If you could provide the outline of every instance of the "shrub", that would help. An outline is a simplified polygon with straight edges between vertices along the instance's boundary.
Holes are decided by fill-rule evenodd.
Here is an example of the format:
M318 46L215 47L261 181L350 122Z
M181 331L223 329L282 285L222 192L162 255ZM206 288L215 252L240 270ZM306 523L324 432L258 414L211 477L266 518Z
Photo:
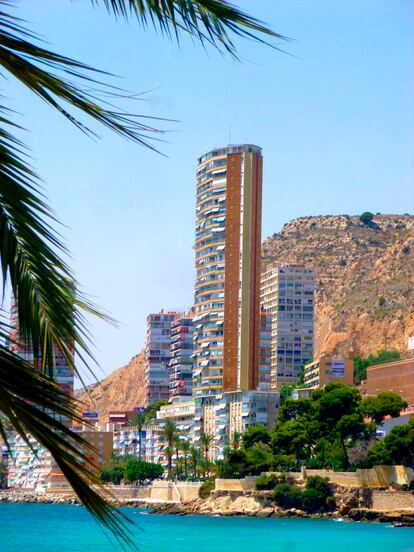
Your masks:
M328 510L332 511L336 509L336 500L334 496L332 495L331 495L326 498L326 505Z
M285 509L294 508L301 508L301 491L296 486L285 483L279 483L275 488L273 492L273 496L274 500L278 506Z
M380 307L384 305L385 303L385 298L383 296L379 296L378 299L378 304Z
M301 497L302 501L302 509L310 513L322 510L331 509L335 509L335 499L331 494L331 489L328 477L315 476L311 476L307 479L306 488Z
M128 459L124 472L124 477L126 481L133 483L137 482L141 483L145 481L151 481L161 477L163 473L163 468L161 465L149 462L146 462L133 457Z
M307 512L311 513L325 509L326 503L326 498L324 494L320 491L314 488L307 488L302 492L301 497L301 501L302 509Z
M111 483L115 485L119 485L124 476L124 469L118 466L114 466L112 467L106 467L102 469L99 475L102 482L107 483Z
M327 477L315 476L309 476L306 483L306 489L313 489L318 491L322 493L325 497L331 494L331 489L329 484L329 480Z
M282 482L284 482L284 477L280 477L275 475L276 474L272 474L268 475L262 475L257 479L255 484L256 490L273 490L276 486L278 484Z
M374 217L374 214L370 212L365 212L361 214L359 218L360 220L363 224L367 224L371 223Z
M408 255L410 252L410 248L409 246L405 246L402 248L402 252L404 255Z
M202 498L208 498L211 492L215 487L215 483L214 479L206 479L208 480L204 481L199 489L199 497Z

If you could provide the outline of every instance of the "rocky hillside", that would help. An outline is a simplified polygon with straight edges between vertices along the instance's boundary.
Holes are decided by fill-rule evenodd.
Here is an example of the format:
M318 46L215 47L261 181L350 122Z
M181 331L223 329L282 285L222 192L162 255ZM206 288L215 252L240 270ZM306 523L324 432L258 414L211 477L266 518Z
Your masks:
M263 258L265 265L271 262L284 263L303 263L316 271L316 355L320 353L351 355L357 354L365 356L383 349L396 349L405 354L408 337L414 334L414 215L377 215L370 224L363 224L358 217L345 215L298 218L286 224L281 231L266 239L263 245Z
M414 216L404 215L377 215L370 225L362 224L358 218L344 215L298 218L286 224L280 232L265 240L263 247L264 265L271 262L284 263L303 263L315 270L316 278L316 347L315 356L321 353L365 356L383 349L396 349L406 354L407 338L414 333ZM101 382L89 389L92 399L85 394L81 396L86 408L100 411L102 420L106 421L110 410L127 410L144 403L143 383L145 368L143 350L130 363L116 370Z
M134 356L128 364L116 370L98 384L88 387L89 395L85 393L78 397L82 402L85 410L99 411L101 421L106 422L108 418L109 411L118 410L131 410L135 407L144 404L144 389L143 385L145 370L145 366L144 351L141 351L138 355Z

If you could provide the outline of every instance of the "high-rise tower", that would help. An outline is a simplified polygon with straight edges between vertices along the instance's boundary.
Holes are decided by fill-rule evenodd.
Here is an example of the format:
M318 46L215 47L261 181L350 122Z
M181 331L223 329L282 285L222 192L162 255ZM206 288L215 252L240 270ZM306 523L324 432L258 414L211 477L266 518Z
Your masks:
M262 284L261 293L263 306L271 315L271 389L279 388L284 384L294 384L297 380L301 367L313 359L314 323L314 274L311 269L299 264L268 265L262 275Z
M262 158L261 147L246 144L228 146L212 150L199 158L197 170L196 221L196 273L194 330L195 364L193 390L194 396L209 396L225 391L256 389L258 382L260 318L261 209L262 186Z
M151 406L156 402L162 400L168 400L169 396L170 369L171 350L170 352L171 338L171 328L174 321L179 313L175 312L166 312L162 311L157 313L152 313L147 316L147 328L145 352L146 359L145 382L145 406Z

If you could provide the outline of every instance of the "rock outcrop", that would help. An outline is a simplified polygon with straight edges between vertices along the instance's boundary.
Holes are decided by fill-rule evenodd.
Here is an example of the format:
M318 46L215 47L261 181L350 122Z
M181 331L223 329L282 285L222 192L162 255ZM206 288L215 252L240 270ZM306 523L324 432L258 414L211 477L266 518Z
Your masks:
M107 422L109 411L120 410L133 410L133 408L144 404L145 394L144 384L145 366L145 356L142 350L138 355L134 356L128 364L116 370L100 382L88 388L88 393L82 393L78 399L82 402L84 410L99 411L100 422Z
M342 215L298 218L286 224L281 231L266 239L263 245L263 264L276 263L302 263L314 269L316 277L316 339L315 356L322 353L344 355L367 355L383 349L395 349L403 354L407 352L407 341L409 336L414 335L414 215L377 215L370 224L363 224L357 216Z

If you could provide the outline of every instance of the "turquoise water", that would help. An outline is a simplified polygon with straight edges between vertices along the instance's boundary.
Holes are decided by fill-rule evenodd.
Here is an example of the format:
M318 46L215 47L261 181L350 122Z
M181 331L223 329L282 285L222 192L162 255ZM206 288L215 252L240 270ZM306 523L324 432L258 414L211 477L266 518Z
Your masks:
M337 522L330 520L304 519L260 519L250 518L184 517L152 515L133 508L125 512L136 522L137 526L133 531L141 552L331 552L414 552L414 528L394 528L385 524ZM0 550L10 552L111 552L121 550L120 546L110 542L83 507L64 505L8 504L0 504Z

